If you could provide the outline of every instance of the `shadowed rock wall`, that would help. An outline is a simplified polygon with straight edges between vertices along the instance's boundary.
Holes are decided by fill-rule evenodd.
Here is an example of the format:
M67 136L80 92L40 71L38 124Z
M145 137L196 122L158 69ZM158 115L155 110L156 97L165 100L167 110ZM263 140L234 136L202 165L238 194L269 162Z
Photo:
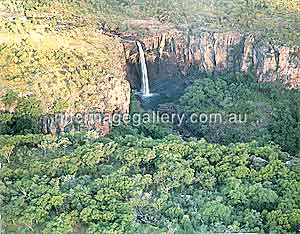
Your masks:
M185 75L191 67L196 68L203 72L207 72L213 74L220 74L228 72L243 72L254 71L260 81L272 81L279 80L286 84L291 88L300 88L300 50L296 48L290 48L283 46L274 45L265 41L260 37L254 34L243 35L237 32L191 32L185 33L173 30L170 32L149 36L143 39L144 45L147 52L147 60L149 68L149 75L150 79L160 78L166 74L170 76L178 71ZM138 73L138 67L132 67L136 62L136 50L132 44L125 44L127 59L129 66L129 78L137 79L133 73Z

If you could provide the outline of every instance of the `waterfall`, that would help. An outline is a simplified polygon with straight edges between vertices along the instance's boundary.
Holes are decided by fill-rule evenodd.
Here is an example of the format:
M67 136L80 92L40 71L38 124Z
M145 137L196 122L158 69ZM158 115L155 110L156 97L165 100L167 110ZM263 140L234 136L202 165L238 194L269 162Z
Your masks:
M150 96L149 84L148 73L145 57L144 51L142 46L140 42L138 41L136 42L139 50L140 60L141 65L142 79L141 92L143 96Z

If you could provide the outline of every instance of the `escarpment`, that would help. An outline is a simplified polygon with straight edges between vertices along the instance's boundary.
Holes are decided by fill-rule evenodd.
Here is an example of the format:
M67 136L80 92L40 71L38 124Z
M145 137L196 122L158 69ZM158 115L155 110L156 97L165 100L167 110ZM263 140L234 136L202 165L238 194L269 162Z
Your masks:
M292 48L273 44L265 40L257 34L242 34L238 32L209 32L205 31L195 32L191 31L185 32L177 30L170 30L170 32L158 33L143 38L144 46L147 53L147 60L149 68L149 75L150 79L154 79L169 76L173 76L178 72L184 75L191 69L195 69L199 71L216 75L228 72L247 72L251 71L255 73L259 81L273 81L278 80L284 83L290 88L300 88L300 52L299 48ZM134 65L134 59L135 49L128 46L127 58L129 62L129 71L132 76L132 81L137 79L134 75L134 71L137 70Z

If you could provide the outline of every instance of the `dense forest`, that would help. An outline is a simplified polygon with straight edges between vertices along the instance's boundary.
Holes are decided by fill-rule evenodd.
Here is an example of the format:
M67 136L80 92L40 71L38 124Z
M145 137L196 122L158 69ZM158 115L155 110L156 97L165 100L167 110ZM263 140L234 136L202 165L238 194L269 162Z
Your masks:
M300 213L299 167L291 161L287 162L287 155L276 146L268 145L261 147L255 142L225 146L208 143L204 140L198 141L185 141L175 136L155 140L138 135L104 139L92 134L71 134L63 137L32 135L8 137L1 137L1 151L6 165L1 174L2 183L1 188L4 204L2 211L4 223L8 224L7 233L181 233L255 232L260 233L298 233Z
M76 54L69 50L57 52L50 61L51 53L39 54L27 40L22 41L22 50L17 46L9 47L0 44L0 101L5 108L16 105L13 111L0 111L0 234L173 234L228 233L295 234L300 233L300 90L287 89L281 82L258 82L255 72L244 73L206 74L192 70L184 76L184 85L165 101L161 99L159 104L172 104L178 115L184 116L182 123L171 121L152 120L147 123L136 124L123 122L112 127L110 133L104 137L96 131L72 131L61 134L43 134L41 125L44 103L35 96L21 96L13 88L2 94L6 82L25 80L32 85L37 78L31 74L42 74L47 85L54 79L62 79L68 75L81 82L89 89L90 77L103 75L96 66L82 66L79 72L70 65L64 72L49 76L49 67L78 63L85 55L87 64L116 65L115 57L108 59L101 57L112 48L102 44L111 42L111 47L118 44L109 39L95 41L103 46L97 58L88 50ZM5 0L0 3L0 8L30 18L32 14L49 9L55 1L65 6L58 16L51 18L51 24L63 19L80 21L80 17L89 17L97 26L107 24L110 30L126 32L135 31L127 22L133 19L155 18L164 24L170 24L189 29L232 30L262 33L267 40L283 44L297 46L299 34L300 4L298 0L201 1L197 0L89 0L85 1L29 0ZM140 115L157 111L159 105L150 107L132 89L129 116ZM222 121L211 122L191 121L193 113L220 114ZM20 28L28 27L22 23L2 23L0 11L0 29L9 27L12 32L21 34ZM60 112L68 105L63 101L55 103L53 112ZM240 122L230 121L229 117L233 112L244 117ZM58 90L62 101L67 86ZM53 28L44 29L52 32Z

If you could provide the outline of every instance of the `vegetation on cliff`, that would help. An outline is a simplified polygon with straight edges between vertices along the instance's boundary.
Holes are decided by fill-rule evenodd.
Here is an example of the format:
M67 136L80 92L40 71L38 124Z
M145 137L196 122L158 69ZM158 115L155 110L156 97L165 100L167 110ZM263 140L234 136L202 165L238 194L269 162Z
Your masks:
M17 107L30 98L39 102L40 113L39 117L44 114L84 112L90 110L96 110L100 112L111 112L118 109L125 112L129 102L129 84L125 81L123 48L121 43L116 39L105 36L100 33L97 20L84 7L81 11L78 5L69 3L67 4L62 1L41 1L37 4L32 1L5 1L0 4L5 9L0 15L0 62L1 66L0 79L0 108L2 112L0 117L4 122L8 122L12 119L12 125L16 128L18 116L12 117L12 113L18 112ZM16 130L5 132L22 132Z
M209 0L205 1L193 0L126 0L119 1L103 0L91 0L87 1L98 14L109 24L114 28L118 28L122 30L138 30L138 28L130 28L130 23L128 26L128 21L138 19L156 18L163 23L170 23L184 29L189 28L212 31L229 31L254 32L264 36L269 41L275 41L276 43L293 45L298 44L298 38L300 34L299 27L300 5L299 1L273 0L235 0L231 1Z
M214 31L230 31L253 32L263 35L268 40L275 41L276 43L293 45L298 44L298 38L300 34L299 27L300 2L296 0L291 1L281 0L235 0L231 1L209 0L205 1L193 0L67 0L53 0L47 1L42 0L37 2L30 0L20 1L22 0L5 0L0 3L0 9L8 10L22 15L33 16L37 14L41 16L52 17L53 8L61 14L54 17L54 19L71 19L90 16L108 27L113 31L132 31L140 33L146 33L143 28L130 23L132 21L148 19L156 19L165 24L169 23L181 28L190 28Z

